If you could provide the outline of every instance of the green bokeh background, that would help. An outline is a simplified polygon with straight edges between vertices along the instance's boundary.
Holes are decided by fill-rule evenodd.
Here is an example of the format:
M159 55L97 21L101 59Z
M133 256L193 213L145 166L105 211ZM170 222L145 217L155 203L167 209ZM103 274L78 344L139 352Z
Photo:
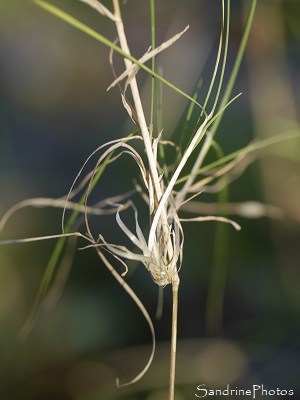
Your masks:
M263 201L281 208L285 215L280 220L235 218L242 226L240 233L228 228L229 241L222 332L218 335L208 334L205 326L208 289L211 280L216 222L186 225L183 268L180 273L181 281L179 307L177 387L176 400L193 399L197 385L204 383L209 387L224 388L227 383L242 388L263 384L268 388L294 389L297 399L300 371L300 289L300 199L299 140L275 148L248 168L240 179L230 185L230 201ZM158 346L153 366L137 385L115 390L115 378L130 379L142 369L150 353L151 336L147 325L137 307L101 263L92 250L77 251L65 290L54 308L45 307L28 339L21 342L18 333L32 306L42 274L55 243L46 241L35 243L0 247L0 399L55 399L78 400L111 399L166 399L171 311L171 289L164 289L164 311L161 321L154 321ZM66 194L85 159L98 146L109 140L123 136L134 130L121 103L118 90L105 91L113 79L108 60L108 49L25 0L0 0L0 215L16 202L33 197L60 197ZM300 1L260 0L258 4L256 16L247 51L233 93L244 93L228 110L216 137L226 153L239 149L255 137L262 138L289 131L299 116L300 70ZM204 78L204 88L208 85L214 63L220 23L220 1L163 0L156 3L157 44L191 24L190 29L183 38L156 61L164 67L164 76L190 94L201 74ZM61 210L28 208L14 214L1 234L1 239L20 238L61 233ZM150 44L149 1L129 0L122 8L133 55L141 56ZM126 160L115 165L105 174L93 196L94 201L124 191L138 174L134 164ZM109 21L75 0L58 0L54 3L112 40L116 37L115 29ZM135 266L126 278L154 319L157 302L157 289L143 266ZM237 51L250 1L233 1L227 77ZM170 137L187 102L164 87L164 135ZM123 238L110 218L96 218L93 229L119 241ZM149 83L145 74L139 73L143 100L149 109ZM122 71L122 62L115 56L116 70ZM202 201L212 201L211 195L205 194Z

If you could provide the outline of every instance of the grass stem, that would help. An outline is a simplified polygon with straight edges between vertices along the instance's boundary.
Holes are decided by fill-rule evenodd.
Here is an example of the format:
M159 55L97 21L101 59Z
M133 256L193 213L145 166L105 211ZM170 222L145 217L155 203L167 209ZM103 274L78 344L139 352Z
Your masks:
M174 400L175 379L176 365L176 358L177 336L177 331L178 309L178 293L180 280L177 272L172 282L172 300L173 304L172 311L172 326L171 341L170 364L170 372L169 391L169 395L168 400Z

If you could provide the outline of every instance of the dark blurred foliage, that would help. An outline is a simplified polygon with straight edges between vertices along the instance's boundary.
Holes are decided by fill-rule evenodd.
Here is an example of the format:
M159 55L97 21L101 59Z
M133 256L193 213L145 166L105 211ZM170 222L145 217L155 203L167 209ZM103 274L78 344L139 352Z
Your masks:
M225 293L223 307L223 330L218 336L208 334L205 327L207 298L214 255L215 222L186 225L184 263L180 273L181 281L179 304L177 400L194 398L196 385L251 387L255 383L271 388L299 389L300 363L300 297L299 206L300 202L299 143L294 142L270 153L247 169L244 175L229 188L230 201L258 200L276 205L284 210L284 218L276 221L236 219L242 226L241 233L228 229L229 237ZM35 243L0 247L0 398L13 400L58 399L75 400L114 399L165 399L168 380L168 342L170 335L171 291L168 286L164 291L164 312L161 320L155 322L158 347L153 365L140 383L117 391L114 384L117 375L123 380L132 378L143 366L150 352L151 337L146 323L134 303L112 277L92 250L76 251L68 282L55 308L44 307L32 332L25 341L20 340L18 334L31 309L40 280L54 245L53 240ZM108 49L28 1L0 0L0 215L16 202L33 197L60 197L66 194L84 160L97 146L134 130L122 106L118 89L105 91L114 78L108 62ZM233 92L244 94L228 109L216 138L227 154L244 146L256 136L262 137L287 131L299 117L299 83L300 1L260 0L257 7L257 13L246 56ZM208 85L214 63L221 17L219 1L164 0L156 2L157 44L190 24L190 29L182 39L158 58L157 63L163 65L166 78L191 94L200 76L204 77L203 94ZM28 237L60 233L61 210L28 208L15 213L3 231L0 239ZM150 43L149 1L129 0L122 8L133 55L143 55ZM118 162L103 177L93 195L93 200L126 191L138 174L133 161ZM76 0L52 2L112 40L117 36L110 22ZM134 265L126 278L154 318L159 292L142 266ZM237 51L250 1L232 1L232 21L227 77ZM187 103L164 87L164 134L170 138ZM95 218L93 229L119 241L120 234L112 218ZM144 103L149 105L149 83L145 74L139 73ZM122 64L116 55L115 68L121 72ZM210 194L205 194L202 201L211 201Z

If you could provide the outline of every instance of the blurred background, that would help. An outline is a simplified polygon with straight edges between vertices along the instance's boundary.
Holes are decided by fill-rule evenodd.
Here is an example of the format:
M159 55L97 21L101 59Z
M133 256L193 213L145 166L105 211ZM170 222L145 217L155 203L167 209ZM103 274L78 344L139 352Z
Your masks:
M300 389L300 289L300 139L283 142L265 151L229 189L230 202L260 201L281 209L280 218L246 219L235 217L242 227L240 233L229 228L223 236L227 255L216 270L215 240L218 228L216 223L187 224L179 300L178 355L176 400L193 399L197 385L205 383L209 388L224 388L227 383L240 389L262 384L268 389ZM161 400L167 397L171 304L171 288L164 288L164 307L162 319L155 321L158 291L144 267L135 264L125 278L143 302L154 322L158 343L154 363L142 380L136 384L119 390L115 388L116 376L123 382L130 380L143 368L151 352L151 336L146 322L134 303L113 278L93 250L76 251L65 288L54 307L50 301L44 307L31 333L25 341L20 339L19 332L31 310L43 272L55 245L54 240L0 247L0 398L14 400L55 399L78 400L111 399ZM19 201L35 197L59 198L67 193L80 167L91 152L106 141L124 136L135 129L122 106L118 89L106 91L113 78L108 60L109 50L94 40L44 11L30 1L0 0L0 216ZM296 0L259 0L246 54L232 94L244 94L227 110L216 137L225 152L230 153L246 145L252 140L298 131L300 80L300 2ZM191 95L200 76L204 78L203 91L209 85L216 54L221 17L221 2L204 0L163 0L156 3L156 39L158 44L190 25L190 29L180 40L157 59L167 79ZM13 214L1 234L1 240L56 234L61 233L61 210L27 207ZM133 56L141 56L150 46L149 1L129 0L121 7ZM94 200L126 191L138 175L134 164L125 160L110 169L103 177L93 195ZM113 41L117 32L111 22L76 0L58 0L52 2ZM237 53L250 3L246 1L232 1L230 41L227 78ZM163 88L163 125L165 138L170 137L186 107L186 102L169 89ZM94 231L120 242L120 233L111 219L97 217L94 221ZM149 79L141 72L139 78L145 106L149 108ZM122 72L122 62L115 56L116 70ZM209 194L204 194L203 202L215 201ZM220 302L222 311L217 314L214 304ZM110 1L102 2L111 9Z

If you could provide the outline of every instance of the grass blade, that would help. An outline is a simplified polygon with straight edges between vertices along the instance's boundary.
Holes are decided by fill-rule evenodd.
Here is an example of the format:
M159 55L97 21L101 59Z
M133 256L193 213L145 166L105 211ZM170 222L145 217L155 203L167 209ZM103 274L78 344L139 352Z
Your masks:
M41 306L45 297L50 286L62 253L64 249L67 238L68 237L64 236L59 238L58 242L56 244L52 254L49 260L42 278L32 309L20 332L20 337L24 339L28 336L33 327L40 310ZM65 227L64 231L65 235L70 233L75 222L78 216L80 211L80 206L84 205L86 195L84 194L78 203L78 209L74 210L71 215ZM108 156L103 164L100 168L95 177L91 189L92 190L102 175L112 155Z
M241 63L244 54L248 39L253 20L257 2L257 0L252 0L244 31L241 42L235 62L226 88L222 99L220 103L219 110L221 110L227 103L230 97ZM214 136L220 123L223 116L223 111L215 121L211 128L212 137Z
M125 58L131 61L154 77L156 78L179 94L191 101L195 103L199 108L204 109L197 101L164 78L132 56L123 51L121 48L114 43L110 41L102 35L78 20L62 10L57 7L46 2L42 0L33 0L37 5L52 14L85 33L113 50L121 55Z

